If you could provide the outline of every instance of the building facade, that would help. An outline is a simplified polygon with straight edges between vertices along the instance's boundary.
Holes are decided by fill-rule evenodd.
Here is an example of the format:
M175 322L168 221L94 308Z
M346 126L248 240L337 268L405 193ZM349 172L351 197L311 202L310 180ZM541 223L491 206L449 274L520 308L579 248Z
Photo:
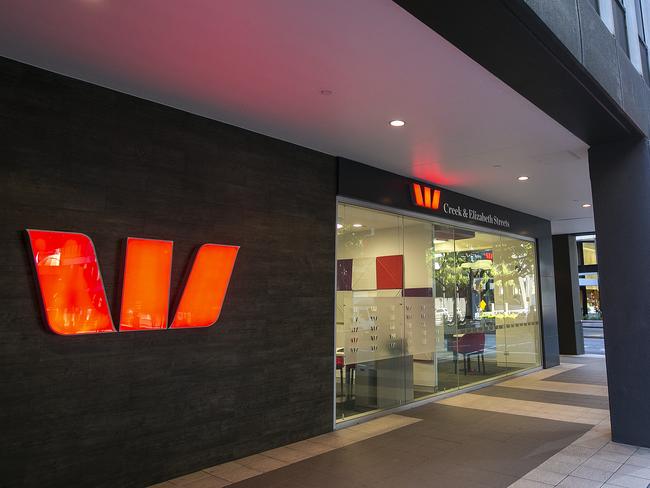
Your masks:
M0 59L0 119L3 154L1 203L4 240L0 357L3 367L3 481L9 486L41 486L46 472L50 486L142 486L334 430L358 421L512 375L559 364L560 353L582 354L581 318L575 233L597 232L599 300L604 325L613 439L620 442L650 447L650 418L646 375L642 373L650 326L644 308L648 287L643 268L650 260L643 246L650 231L650 83L645 15L650 16L649 0L532 0L437 3L397 0L389 5L406 11L590 147L588 157L594 216L565 224L448 188L441 178L398 174L367 161L293 144L291 137L272 137L34 66L7 43ZM214 319L185 328L174 326L203 245L239 246ZM148 292L162 283L162 324L151 317L142 286L133 296L140 330L127 330L125 289L137 279L127 272L129 238L169 243L163 271L146 261L162 278L141 277ZM46 261L26 229L85 234L93 251L72 248L69 264L61 257L65 245L54 245ZM100 334L88 317L99 308L112 322ZM54 283L65 283L47 295L48 267L65 267ZM89 268L97 288L90 288Z

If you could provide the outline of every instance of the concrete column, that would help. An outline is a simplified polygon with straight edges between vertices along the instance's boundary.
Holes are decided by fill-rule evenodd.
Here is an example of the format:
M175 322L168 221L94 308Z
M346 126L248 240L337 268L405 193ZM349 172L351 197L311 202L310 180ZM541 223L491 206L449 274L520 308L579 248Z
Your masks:
M553 240L553 252L558 330L560 354L576 355L584 353L584 344L581 319L580 293L578 279L578 263L577 248L575 236L565 235L554 235Z
M613 441L650 447L650 150L647 139L596 146L591 148L589 154L596 233L598 237L599 282L604 321L604 330Z

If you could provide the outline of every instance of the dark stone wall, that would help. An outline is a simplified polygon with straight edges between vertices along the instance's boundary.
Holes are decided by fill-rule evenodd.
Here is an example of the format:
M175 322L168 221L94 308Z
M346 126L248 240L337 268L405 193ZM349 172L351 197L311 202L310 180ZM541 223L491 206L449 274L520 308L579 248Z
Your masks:
M650 342L650 315L648 311L648 298L650 294L650 255L648 248L650 232L650 142L646 139L592 147L589 153L597 242L599 285L602 309L611 417L612 435L614 441L629 444L650 447L650 376L647 368L648 350Z
M257 134L0 58L0 199L2 250L0 261L0 376L1 486L143 486L333 429L333 360L336 158ZM118 317L116 294L122 261L121 246L128 236L174 240L172 294L176 289L193 249L205 242L241 245L219 323L209 328L70 337L56 336L44 327L22 230L27 227L88 233L95 244L114 318Z

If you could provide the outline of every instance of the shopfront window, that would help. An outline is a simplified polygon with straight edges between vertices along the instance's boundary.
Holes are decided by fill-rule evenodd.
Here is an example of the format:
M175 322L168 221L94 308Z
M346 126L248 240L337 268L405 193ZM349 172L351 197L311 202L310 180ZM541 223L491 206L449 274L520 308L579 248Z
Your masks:
M600 299L598 278L597 245L594 235L577 236L578 256L578 272L583 321L602 321L602 313L600 303Z
M345 204L339 204L337 228L336 335L336 416L341 420L377 410L395 407L422 398L539 365L540 355L535 246L533 242L449 226Z

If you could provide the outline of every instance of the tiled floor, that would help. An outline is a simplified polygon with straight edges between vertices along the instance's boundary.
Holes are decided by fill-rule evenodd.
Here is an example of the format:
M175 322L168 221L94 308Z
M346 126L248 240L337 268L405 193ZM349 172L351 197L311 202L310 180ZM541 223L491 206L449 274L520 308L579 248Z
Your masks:
M553 487L647 487L650 483L650 450L612 443L610 436L604 358L563 358L563 366L512 379L491 386L353 426L314 438L210 468L156 485L160 487L213 488L228 486L239 488L394 487L402 488L427 486L454 487L546 488Z

